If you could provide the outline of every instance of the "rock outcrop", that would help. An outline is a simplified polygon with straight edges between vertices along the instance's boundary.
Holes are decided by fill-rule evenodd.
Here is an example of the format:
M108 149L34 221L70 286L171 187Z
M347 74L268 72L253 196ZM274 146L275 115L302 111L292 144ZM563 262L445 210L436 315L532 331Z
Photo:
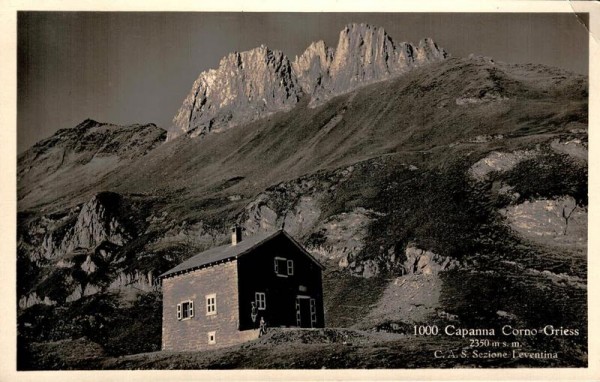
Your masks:
M475 163L469 170L469 173L471 177L478 181L485 181L492 172L506 172L512 169L521 162L533 158L538 152L531 150L518 150L516 151L507 153L494 151L489 154L484 158Z
M394 256L400 263L403 275L396 278L387 285L380 300L374 306L366 320L372 325L388 322L395 322L399 321L412 323L425 321L435 315L440 306L440 300L443 284L438 273L459 267L459 262L454 259L439 255L431 251L421 249L410 243L400 256Z
M275 112L288 110L296 105L303 94L310 95L313 105L370 83L387 79L404 73L415 67L445 59L448 55L430 39L425 39L414 45L404 42L396 44L383 29L364 24L350 24L340 32L338 44L335 49L326 46L323 41L314 42L292 62L280 51L271 50L264 45L248 51L232 53L222 59L217 69L211 69L200 74L173 120L173 127L168 136L173 138L184 133L193 137L225 129L260 118Z
M410 245L405 249L404 256L404 260L402 264L405 274L413 274L436 275L440 272L455 268L460 264L457 261L448 257L444 257L430 251L421 249L411 245Z
M542 199L527 201L517 205L511 205L500 211L506 219L506 223L521 236L534 242L557 248L566 247L584 252L587 244L587 206L578 206L573 196L563 196L552 199Z
M129 235L121 222L119 222L116 210L118 210L121 199L120 195L113 193L102 193L93 197L88 203L84 204L78 216L77 221L71 232L63 241L63 245L67 251L73 250L77 248L94 248L103 242L107 241L120 246L130 239Z
M34 235L20 235L18 239L20 247L27 251L29 260L46 271L38 276L39 280L29 286L19 302L21 309L36 304L51 304L69 302L110 289L126 290L135 287L141 290L149 290L154 282L152 277L130 266L137 261L135 256L128 255L121 250L137 235L130 223L131 212L122 195L111 192L101 192L92 197L89 201L62 212L43 216L30 222L28 228ZM29 283L31 280L25 280L21 282ZM52 285L49 289L44 285Z
M215 130L220 130L255 119L273 112L287 110L298 102L301 90L296 83L296 78L292 73L291 65L287 57L280 51L273 51L263 45L252 50L240 53L232 53L221 60L218 69L212 69L202 73L194 83L190 93L174 118L173 123L178 130L194 136L202 135Z
M51 300L48 296L44 296L44 298L40 298L35 292L28 295L22 296L19 299L18 304L19 308L23 309L28 308L32 306L37 304L52 305L56 305L56 302Z
M380 299L372 308L363 325L367 327L379 326L383 323L395 323L399 322L410 323L424 322L432 318L441 307L440 298L443 288L443 282L437 275L406 275L396 278L387 285Z
M249 235L259 232L271 231L283 227L294 237L302 238L313 232L320 221L322 210L323 199L332 192L332 184L337 184L346 180L349 174L349 170L339 170L331 173L326 173L303 177L287 182L283 182L267 189L250 202L238 219L245 231Z
M314 94L318 89L322 89L327 77L328 70L333 60L334 52L333 48L328 48L323 41L312 42L305 51L292 62L292 67L298 80L298 84L306 94Z
M582 140L576 138L570 140L564 141L556 139L551 142L550 147L555 151L559 153L568 155L578 161L587 164L588 160L588 149L587 142L582 142Z
M321 224L315 234L316 237L321 238L320 242L310 247L310 252L318 258L332 260L336 261L339 267L344 268L348 267L353 258L363 250L368 236L368 230L369 226L379 215L375 212L360 207L350 212L338 214L331 217Z
M120 247L132 237L118 217L118 211L121 200L121 196L115 193L99 193L81 207L77 207L72 211L77 214L71 227L68 223L61 227L52 227L44 237L40 250L34 258L59 259L71 253L83 250L94 251L101 243L111 243Z

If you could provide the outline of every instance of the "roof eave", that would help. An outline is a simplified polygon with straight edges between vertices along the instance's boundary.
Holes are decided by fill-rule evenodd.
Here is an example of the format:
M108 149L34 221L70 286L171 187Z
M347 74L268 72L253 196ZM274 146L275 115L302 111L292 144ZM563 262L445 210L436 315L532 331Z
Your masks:
M227 262L237 259L238 255L234 255L229 257L201 265L180 270L171 272L172 271L168 271L158 276L159 279L163 279L168 277L173 276L179 275L195 271L196 270L205 268Z

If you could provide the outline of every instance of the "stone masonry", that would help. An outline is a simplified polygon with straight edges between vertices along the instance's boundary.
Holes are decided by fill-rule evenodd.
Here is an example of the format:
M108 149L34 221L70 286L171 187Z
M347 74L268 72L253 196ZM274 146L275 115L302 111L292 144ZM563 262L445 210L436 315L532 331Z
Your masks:
M257 337L258 333L254 330L239 332L238 274L237 261L230 261L172 277L165 278L162 285L163 293L162 349L174 351L206 350L234 345ZM189 318L178 319L176 305L189 300L193 301L194 309L194 316ZM216 294L216 315L207 315L206 296L211 294ZM209 344L208 332L215 332L215 344Z

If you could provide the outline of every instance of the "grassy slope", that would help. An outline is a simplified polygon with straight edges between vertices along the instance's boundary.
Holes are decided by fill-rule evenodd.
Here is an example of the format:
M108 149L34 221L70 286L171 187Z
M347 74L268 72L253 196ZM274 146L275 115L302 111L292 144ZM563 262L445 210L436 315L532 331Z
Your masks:
M569 354L557 360L517 358L511 359L475 359L471 357L473 350L483 354L486 349L469 348L470 340L459 337L419 337L337 329L313 330L296 330L274 329L262 338L237 346L216 350L200 352L157 352L118 357L107 357L98 346L86 339L34 345L38 348L37 365L34 369L60 368L69 369L127 369L131 370L148 369L218 369L337 369L386 368L405 369L420 368L525 367L555 367L581 365L582 360ZM446 358L434 358L434 351L440 351ZM459 357L463 350L469 355L465 358ZM511 348L500 348L511 353ZM75 351L81 353L77 357Z
M502 69L481 61L452 59L415 70L409 75L390 81L372 85L347 95L341 96L320 107L312 109L303 104L288 113L279 113L253 123L199 139L180 138L154 149L151 154L138 159L100 179L97 184L82 184L80 190L66 195L59 191L69 179L58 180L49 188L41 191L36 203L51 203L57 196L66 203L77 204L99 190L110 190L125 193L160 194L172 198L172 208L177 208L177 201L215 200L209 207L216 213L227 203L227 210L239 207L259 191L275 183L326 168L330 169L385 154L397 152L416 152L444 146L465 138L485 134L539 134L564 129L566 122L586 115L587 102L580 100L585 89L585 77L573 77L541 67L524 70L522 66L505 68L527 82L516 81L513 74L505 74ZM510 98L506 101L464 107L456 105L455 99L465 95L485 93L494 90ZM559 82L556 86L560 91L543 89L542 82L535 74L549 82ZM220 189L226 180L240 176L245 178L225 190ZM246 197L236 204L229 201L223 195L237 193ZM435 159L428 165L432 167L440 164ZM34 205L19 205L20 210Z

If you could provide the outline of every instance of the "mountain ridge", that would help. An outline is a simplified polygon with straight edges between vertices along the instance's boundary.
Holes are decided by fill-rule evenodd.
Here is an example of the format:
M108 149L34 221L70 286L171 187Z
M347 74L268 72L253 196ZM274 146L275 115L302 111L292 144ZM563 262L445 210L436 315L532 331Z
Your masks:
M446 144L472 133L475 129L470 123L457 130L464 113L476 112L480 108L489 108L492 116L513 108L525 116L549 118L536 109L543 107L542 98L550 96L566 99L586 96L585 77L568 73L562 70L538 65L524 65L492 64L486 60L475 57L467 59L454 58L413 71L410 76L401 76L382 83L371 84L330 100L331 106L309 107L306 98L287 113L279 113L246 124L241 128L215 135L206 143L184 136L153 147L153 155L132 166L119 167L115 174L117 180L111 187L141 192L130 185L137 183L151 186L136 169L140 166L171 179L169 189L180 187L187 189L202 172L202 178L222 170L224 165L231 166L251 160L269 166L294 176L302 175L313 164L320 167L341 165L365 150L364 138L379 147L369 155L379 155L405 147L410 142L417 149L425 149L421 135L433 136L432 144ZM293 148L305 140L313 154L289 153L297 159L290 165L299 171L290 172L284 156L279 163L269 164L264 155L267 151L280 151L271 141ZM481 120L478 134L523 130L529 117L511 118L502 129L489 125L485 118ZM576 105L569 101L555 110L566 114L558 119L561 114L556 114L556 124L569 119ZM48 196L61 194L57 188L70 189L72 185L57 180L43 188ZM539 106L524 108L516 96L525 91ZM178 176L182 169L202 165L201 173ZM18 158L20 172L29 167L23 158L37 155L29 151ZM19 178L19 188L34 191L31 180ZM342 148L326 142L339 139L346 143ZM424 102L432 102L432 107L420 109L415 105ZM29 198L25 200L19 195L20 205L32 207ZM216 163L214 155L223 150L227 154ZM257 180L264 178L265 173L252 171ZM198 192L206 187L206 181L198 181ZM468 73L469 82L457 75L463 72ZM36 200L49 202L53 200L38 195ZM52 165L60 162L61 153L54 150L59 162L51 161ZM369 101L381 97L384 93L385 98L374 104ZM426 121L417 134L415 125ZM177 161L169 160L173 155L183 157ZM392 139L382 139L383 134L391 134ZM256 147L263 140L266 144L265 148ZM59 141L62 133L50 139ZM301 127L283 129L288 125ZM555 86L549 93L544 89ZM385 119L382 114L393 113ZM346 131L348 125L356 127ZM324 141L316 136L329 138ZM343 147L354 153L350 155ZM269 181L263 187L273 184Z
M221 60L217 69L210 69L201 73L173 119L173 127L169 132L169 140L185 132L193 137L239 125L276 112L288 110L298 103L302 96L309 96L313 106L362 86L405 73L412 68L445 59L449 55L429 38L421 40L417 45L403 42L396 45L384 29L364 24L351 23L340 32L337 48L329 48L321 41L311 43L303 53L292 61L281 51L270 49L263 45L247 51L231 53Z

